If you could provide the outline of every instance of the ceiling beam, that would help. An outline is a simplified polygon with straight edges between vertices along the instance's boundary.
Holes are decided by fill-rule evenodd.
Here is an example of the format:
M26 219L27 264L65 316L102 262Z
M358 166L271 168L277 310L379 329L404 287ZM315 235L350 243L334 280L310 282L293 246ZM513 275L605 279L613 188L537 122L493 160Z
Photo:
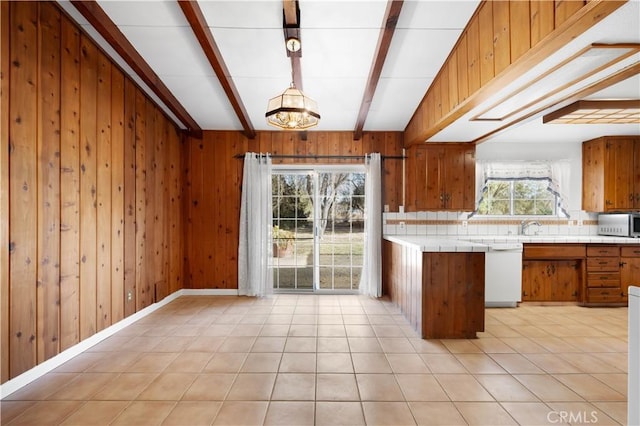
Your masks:
M134 71L187 129L188 134L197 138L202 138L202 130L196 122L142 57L101 7L94 1L87 1L71 0L72 4Z
M354 132L354 140L360 140L363 134L363 128L367 118L368 114L387 55L399 17L403 4L403 0L388 0L383 22L384 26L381 30L365 90L358 115Z
M248 114L243 104L237 89L220 51L213 37L202 12L196 0L190 0L186 1L177 1L189 23L191 28L217 77L243 128L243 134L247 137L251 139L255 138L256 134Z

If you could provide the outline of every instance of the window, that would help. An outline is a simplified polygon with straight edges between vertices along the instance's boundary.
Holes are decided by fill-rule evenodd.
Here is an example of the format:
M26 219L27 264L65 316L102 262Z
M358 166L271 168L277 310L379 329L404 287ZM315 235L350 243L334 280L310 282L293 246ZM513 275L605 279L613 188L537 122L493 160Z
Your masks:
M478 206L477 213L481 215L546 215L557 216L558 197L549 188L550 179L487 179L480 202Z

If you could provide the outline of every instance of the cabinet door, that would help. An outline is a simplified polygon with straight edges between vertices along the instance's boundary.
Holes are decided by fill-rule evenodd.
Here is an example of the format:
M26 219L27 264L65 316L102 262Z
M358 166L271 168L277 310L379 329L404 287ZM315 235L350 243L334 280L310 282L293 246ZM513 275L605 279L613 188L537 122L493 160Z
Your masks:
M634 142L633 138L615 138L606 141L605 180L605 211L624 209L632 209L634 205L634 190L633 186L634 172Z
M634 178L633 176L634 184L634 209L640 209L640 138L636 138L634 145Z
M447 149L442 159L442 180L441 184L443 188L445 206L447 210L474 210L475 198L475 151L464 146L456 146Z
M426 189L424 195L422 208L426 210L437 210L444 209L446 205L445 194L442 185L444 169L443 171L445 153L445 149L441 147L427 147L425 150L426 168L425 185Z
M542 302L551 301L575 301L579 300L579 291L581 280L581 272L580 261L576 260L563 260L559 261L549 260L530 260L528 261L523 261L522 294L522 301L538 301Z
M636 257L622 257L621 260L620 277L622 293L624 299L626 300L628 296L628 287L631 285L640 287L640 256Z

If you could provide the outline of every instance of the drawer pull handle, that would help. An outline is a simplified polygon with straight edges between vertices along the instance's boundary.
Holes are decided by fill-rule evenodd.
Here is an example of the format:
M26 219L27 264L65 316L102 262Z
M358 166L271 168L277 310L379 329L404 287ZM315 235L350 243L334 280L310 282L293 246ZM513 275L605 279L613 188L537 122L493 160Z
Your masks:
M609 262L603 261L598 263L601 265L605 265Z

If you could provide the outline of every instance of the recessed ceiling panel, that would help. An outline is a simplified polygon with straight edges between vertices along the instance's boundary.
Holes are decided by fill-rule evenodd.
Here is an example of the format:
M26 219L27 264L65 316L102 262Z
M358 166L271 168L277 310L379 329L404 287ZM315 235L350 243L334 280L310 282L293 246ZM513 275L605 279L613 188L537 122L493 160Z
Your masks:
M282 93L290 85L290 78L244 78L240 77L234 79L235 84L241 96L248 114L253 125L256 130L274 130L266 122L265 113L267 109L268 100Z
M362 94L366 83L366 78L338 78L334 79L326 78L305 78L304 93L310 97L317 101L321 116L319 130L352 130L354 129L357 116L360 106Z
M476 9L480 2L476 0L454 0L436 1L431 0L427 1L405 1L403 5L403 9L397 24L397 28L404 29L460 29L464 28Z
M153 26L158 27L189 26L182 13L177 1L106 1L102 0L98 2L100 6L109 16L114 23L119 26L145 26L149 27Z
M381 78L378 83L376 90L364 128L366 130L372 131L394 130L403 131L424 95L425 87L430 85L433 79Z
M199 1L198 3L207 22L210 27L227 28L235 28L239 29L244 28L252 29L257 28L269 28L282 30L282 17L283 5L282 1L246 0L216 0L214 1Z
M387 2L380 0L359 1L311 0L300 0L301 27L303 30L303 38L307 28L324 29L335 29L339 28L350 29L382 28L383 24L383 19L386 8Z

